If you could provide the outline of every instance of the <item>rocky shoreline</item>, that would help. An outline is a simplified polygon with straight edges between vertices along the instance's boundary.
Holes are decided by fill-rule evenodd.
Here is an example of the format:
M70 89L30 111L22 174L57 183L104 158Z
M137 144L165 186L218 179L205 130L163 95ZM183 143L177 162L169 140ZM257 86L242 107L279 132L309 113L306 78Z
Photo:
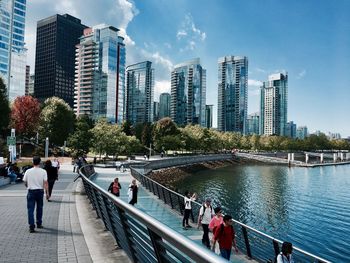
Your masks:
M158 170L152 171L148 176L152 179L172 190L176 190L175 184L179 181L182 180L196 172L204 170L221 168L230 165L240 163L240 161L235 160L231 160L217 161L211 161L189 165L183 166L172 167Z

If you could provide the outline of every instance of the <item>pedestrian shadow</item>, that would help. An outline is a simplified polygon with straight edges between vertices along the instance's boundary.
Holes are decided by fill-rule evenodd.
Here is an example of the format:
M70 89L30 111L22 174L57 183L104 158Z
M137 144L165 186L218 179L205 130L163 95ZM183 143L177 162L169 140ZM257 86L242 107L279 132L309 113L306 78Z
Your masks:
M38 234L46 234L52 236L52 235L60 237L61 236L73 235L76 236L83 236L83 233L80 232L80 233L72 231L71 232L62 230L59 230L56 228L45 227L41 229L36 229L35 233Z
M57 203L70 204L74 204L77 202L73 201L69 201L55 200L51 200L50 199L51 203Z

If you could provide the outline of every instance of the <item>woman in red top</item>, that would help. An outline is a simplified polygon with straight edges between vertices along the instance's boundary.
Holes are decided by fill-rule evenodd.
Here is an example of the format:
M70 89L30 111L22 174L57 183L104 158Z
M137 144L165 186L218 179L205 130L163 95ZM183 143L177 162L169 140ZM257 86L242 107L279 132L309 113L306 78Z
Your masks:
M223 224L215 228L214 233L213 241L213 245L212 249L215 249L215 245L217 240L219 242L220 252L222 257L228 260L230 259L231 251L232 247L234 247L236 252L238 253L238 251L235 238L235 233L234 229L232 225L232 216L226 214L223 218Z
M116 196L120 197L118 196L120 196L120 192L121 186L118 180L118 178L116 178L115 177L114 182L111 183L108 189L108 191L115 195Z

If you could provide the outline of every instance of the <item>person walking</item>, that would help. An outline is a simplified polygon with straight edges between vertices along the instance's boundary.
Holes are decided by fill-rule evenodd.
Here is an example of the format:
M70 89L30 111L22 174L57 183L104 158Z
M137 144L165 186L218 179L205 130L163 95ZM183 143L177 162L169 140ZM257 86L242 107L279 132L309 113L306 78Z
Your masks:
M195 201L196 199L196 193L195 193L191 196L189 192L187 191L185 192L184 201L184 206L185 204L184 211L184 215L182 224L184 230L187 230L187 228L191 228L191 226L189 224L189 218L191 214L192 210L192 201Z
M283 242L281 251L279 255L277 257L277 263L294 263L294 260L292 258L292 254L293 248L292 243L288 242Z
M133 205L137 203L137 199L138 189L136 182L136 181L137 180L133 179L131 184L129 185L128 192L128 200L129 204Z
M219 242L220 252L221 256L229 261L230 259L232 247L235 249L236 253L238 253L238 249L236 244L235 233L234 229L232 225L233 221L232 220L232 216L226 214L223 218L223 223L219 226L215 228L214 233L213 241L212 250L215 250L215 246L217 241Z
M108 191L112 193L114 195L118 197L120 196L120 189L122 188L119 182L119 180L120 179L116 178L115 177L114 182L111 183L108 189Z
M215 215L211 220L209 224L209 229L213 234L217 227L218 227L223 223L223 219L221 207L216 207L214 210ZM215 250L214 250L216 254L220 254L220 249L218 243L216 243ZM211 242L214 243L214 239L212 238Z
M209 198L207 198L201 208L200 208L198 220L198 229L201 225L203 229L203 231L202 244L206 246L206 247L210 249L209 230L209 224L214 214L211 204L211 199Z
M42 223L43 207L43 203L44 189L48 199L48 186L47 173L44 169L40 168L40 164L41 160L37 155L33 159L33 163L34 167L27 170L23 178L24 183L28 190L27 197L27 206L29 229L30 233L35 232L34 215L35 205L36 207L36 220L37 228L43 228Z
M48 160L45 162L44 169L46 171L48 179L48 192L47 201L50 202L51 202L50 198L51 198L53 187L56 180L58 180L58 171L57 167L53 167L52 162L49 160Z

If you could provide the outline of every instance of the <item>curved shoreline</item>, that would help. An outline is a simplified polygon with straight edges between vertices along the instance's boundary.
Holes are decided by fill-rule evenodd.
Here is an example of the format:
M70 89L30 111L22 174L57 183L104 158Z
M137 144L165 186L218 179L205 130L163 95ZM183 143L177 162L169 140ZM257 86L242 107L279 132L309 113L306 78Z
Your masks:
M173 190L177 190L174 185L179 181L184 179L189 176L199 171L208 170L213 170L219 168L225 167L231 165L241 163L236 160L225 160L223 161L210 161L188 165L178 166L161 169L152 171L148 176L152 179L168 188Z

